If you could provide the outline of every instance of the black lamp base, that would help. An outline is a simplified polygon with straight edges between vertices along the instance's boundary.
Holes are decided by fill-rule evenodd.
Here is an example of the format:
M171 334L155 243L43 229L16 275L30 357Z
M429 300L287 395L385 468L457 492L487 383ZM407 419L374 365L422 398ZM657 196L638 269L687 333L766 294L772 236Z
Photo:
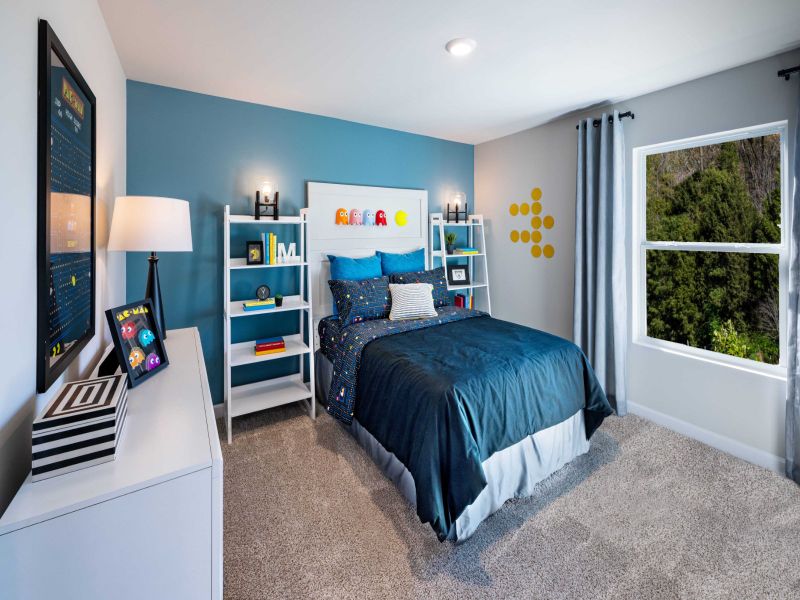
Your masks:
M160 329L161 339L167 339L167 331L165 325L157 264L159 259L156 252L152 252L148 259L149 265L145 297L151 300L153 306L154 318Z

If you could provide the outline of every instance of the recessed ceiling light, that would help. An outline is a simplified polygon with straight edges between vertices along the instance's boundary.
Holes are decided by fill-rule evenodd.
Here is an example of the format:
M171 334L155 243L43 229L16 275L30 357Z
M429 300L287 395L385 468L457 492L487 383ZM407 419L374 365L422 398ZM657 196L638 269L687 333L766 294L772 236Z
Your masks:
M477 44L474 39L466 38L456 38L448 42L445 47L449 53L455 56L465 56L471 53L475 48Z

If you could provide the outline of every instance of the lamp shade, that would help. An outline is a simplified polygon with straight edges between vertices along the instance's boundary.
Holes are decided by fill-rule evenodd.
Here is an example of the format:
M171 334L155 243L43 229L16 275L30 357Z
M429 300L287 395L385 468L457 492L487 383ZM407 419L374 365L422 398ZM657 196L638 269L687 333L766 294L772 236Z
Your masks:
M109 237L108 251L179 252L192 251L192 241L189 202L171 198L148 196L123 196L116 198Z

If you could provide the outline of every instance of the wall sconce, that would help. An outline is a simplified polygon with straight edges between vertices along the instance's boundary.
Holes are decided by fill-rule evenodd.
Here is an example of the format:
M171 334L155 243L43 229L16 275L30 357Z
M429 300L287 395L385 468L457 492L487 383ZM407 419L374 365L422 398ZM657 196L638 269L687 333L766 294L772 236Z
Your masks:
M256 190L254 216L255 220L260 220L262 216L267 217L271 216L273 220L279 220L279 192L275 191L271 200L273 189L273 183L266 181L262 183L260 190ZM266 211L262 214L262 208ZM263 201L260 199L263 194ZM268 211L272 209L271 213Z
M455 216L454 222L458 223L461 216L463 213L463 221L467 223L468 206L465 193L461 192L458 192L454 194L453 198L455 209L451 211L450 202L447 203L447 223L453 222L452 217ZM464 207L461 211L461 206L462 202Z

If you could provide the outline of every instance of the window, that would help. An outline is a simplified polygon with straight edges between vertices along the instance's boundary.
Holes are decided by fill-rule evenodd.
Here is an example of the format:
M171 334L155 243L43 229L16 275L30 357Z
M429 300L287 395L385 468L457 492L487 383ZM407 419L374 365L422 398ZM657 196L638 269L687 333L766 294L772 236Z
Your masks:
M634 334L637 339L697 354L712 352L728 362L752 361L783 366L786 292L788 277L788 240L782 224L789 222L784 200L787 196L786 122L635 149L634 154L635 183L638 197L634 210L635 275L634 294Z

